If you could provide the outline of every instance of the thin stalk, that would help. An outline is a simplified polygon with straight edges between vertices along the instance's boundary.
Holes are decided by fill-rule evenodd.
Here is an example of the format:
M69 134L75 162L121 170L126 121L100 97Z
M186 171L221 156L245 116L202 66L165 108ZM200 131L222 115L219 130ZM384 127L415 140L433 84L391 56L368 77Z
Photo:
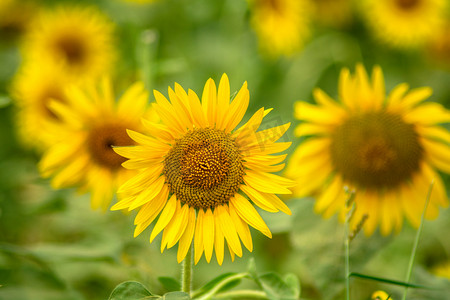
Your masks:
M158 33L156 30L148 29L141 32L138 43L137 52L138 50L137 57L138 63L140 67L141 74L141 79L144 83L146 89L150 91L153 87L153 79L156 67L155 62L156 51L158 42Z
M209 299L217 293L222 288L227 284L235 280L243 278L249 275L248 273L239 273L224 280L219 283L212 289L209 292L198 298L195 299L198 300L205 300Z
M349 210L346 217L345 222L345 243L344 241L345 249L345 269L346 289L346 300L350 300L350 221L353 216L354 212L356 208L356 204L354 203L355 191L348 191L348 197L346 201L346 205Z
M181 283L182 291L189 294L190 296L192 284L193 265L192 254L192 244L188 251L182 265L182 281Z
M409 262L408 269L405 282L409 284L411 277L415 258L420 238L424 223L425 214L430 200L431 196L432 189L434 185L434 180L432 180L428 191L427 196L421 218L420 226L419 227L416 234L414 243L412 251ZM403 295L403 300L406 300L408 286L405 286L405 289Z
M262 291L252 290L236 290L234 291L230 291L218 294L213 297L216 299L227 299L231 298L242 299L252 298L257 299L267 299L267 297L266 293Z

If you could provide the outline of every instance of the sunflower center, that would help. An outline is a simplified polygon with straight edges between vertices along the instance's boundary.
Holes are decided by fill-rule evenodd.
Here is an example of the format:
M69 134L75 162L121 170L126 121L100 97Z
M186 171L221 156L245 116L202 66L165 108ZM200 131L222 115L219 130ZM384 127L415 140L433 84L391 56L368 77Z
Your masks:
M175 194L180 201L196 208L211 208L228 202L231 197L239 190L239 186L243 180L243 167L241 155L231 135L220 130L209 128L200 128L188 131L182 138L178 139L165 158L164 165L164 173L171 192Z
M86 50L84 45L81 40L74 36L65 36L58 39L56 43L56 47L63 55L66 61L71 65L75 65L79 64L83 62L85 58Z
M410 10L416 7L417 7L421 0L395 0L396 3L399 8L403 10Z
M127 146L134 145L133 140L128 136L125 125L115 124L104 124L94 128L89 132L87 140L87 146L92 159L98 164L111 170L115 170L121 167L121 165L126 159L113 151L112 146Z
M342 175L345 180L361 188L374 190L394 188L410 179L413 173L419 169L420 162L423 156L423 149L418 140L418 136L412 125L406 123L397 115L384 112L370 112L357 115L351 117L334 131L330 150L332 162L337 172Z

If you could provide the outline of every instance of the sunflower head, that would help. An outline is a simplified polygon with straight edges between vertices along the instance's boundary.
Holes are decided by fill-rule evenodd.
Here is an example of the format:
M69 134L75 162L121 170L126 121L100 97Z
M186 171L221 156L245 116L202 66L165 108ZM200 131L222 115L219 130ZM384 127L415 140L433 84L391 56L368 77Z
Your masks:
M95 82L90 82L83 86L70 86L66 91L66 98L64 102L54 100L50 102L49 108L55 116L57 124L55 128L58 137L44 154L39 166L42 176L52 178L52 186L56 188L75 187L82 191L91 192L92 208L107 208L118 186L131 176L133 172L125 169L120 165L126 160L114 152L113 147L134 145L135 143L127 134L127 129L143 130L140 120L143 116L152 117L151 111L146 108L148 96L142 83L137 83L130 87L116 103L109 79L103 79L99 85Z
M362 15L375 36L381 41L396 48L413 48L422 46L433 38L442 26L448 1L442 0L362 0L360 6Z
M312 105L305 102L298 102L295 109L296 117L303 122L295 130L297 136L310 136L307 140L297 148L286 171L286 175L298 181L296 191L299 196L317 194L316 211L323 213L327 217L338 211L342 222L345 218L346 208L344 187L355 190L356 214L351 225L356 227L359 222L364 219L364 229L367 234L371 234L379 223L383 234L387 234L393 230L399 231L405 216L415 227L419 224L429 186L433 180L435 184L426 216L432 218L437 216L439 206L447 206L448 202L443 183L436 170L450 172L450 134L437 124L450 121L450 112L437 103L421 103L431 95L431 89L427 87L409 90L408 84L400 84L386 97L382 72L379 67L374 67L371 81L363 66L359 64L353 77L347 68L342 70L339 81L339 98L337 102L318 88L313 92L318 105Z
M219 265L223 262L225 240L232 258L242 255L241 241L250 252L253 247L248 224L271 238L270 231L251 203L271 212L281 211L290 214L290 209L274 194L289 194L292 181L271 173L279 171L285 166L281 163L287 155L273 155L287 149L291 143L275 143L288 130L289 124L284 124L258 131L265 115L271 110L260 109L240 129L234 130L245 114L249 101L249 93L246 82L231 103L228 77L223 75L218 88L212 79L208 80L204 88L201 101L193 91L186 92L180 85L175 84L175 90L169 88L170 101L159 92L154 92L156 102L152 105L163 123L159 124L143 121L150 134L146 135L133 131L127 132L136 143L135 147L115 147L115 151L128 159L122 166L131 169L139 169L139 174L129 180L118 189L120 200L112 209L139 209L135 222L136 226L135 237L157 219L150 237L150 242L162 231L161 251L178 243L178 261L183 260L193 240L196 264L204 252L206 260L210 262L214 249Z
M260 48L262 53L270 57L277 57L281 55L290 56L300 51L310 36L311 5L308 0L249 0L251 15L251 24L257 35Z
M23 51L25 59L32 61L40 61L44 65L54 64L62 68L67 74L71 74L76 78L82 76L92 76L96 77L109 72L116 56L113 44L113 23L108 20L102 13L93 7L60 6L59 8L44 10L39 14L34 23L24 46Z

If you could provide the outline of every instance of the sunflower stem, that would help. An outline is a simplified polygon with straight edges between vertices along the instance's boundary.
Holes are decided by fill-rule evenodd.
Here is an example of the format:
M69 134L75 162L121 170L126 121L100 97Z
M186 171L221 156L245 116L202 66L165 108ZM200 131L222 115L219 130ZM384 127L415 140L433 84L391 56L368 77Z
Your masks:
M345 219L345 243L344 241L345 249L345 269L346 289L346 300L350 300L350 279L351 275L350 270L350 221L356 208L356 204L354 203L355 191L347 191L348 197L346 201L346 205L348 209L348 212Z
M189 294L190 296L192 284L193 263L192 256L192 244L188 251L182 265L182 281L181 283L182 291Z
M421 218L421 221L418 230L417 230L414 243L409 262L408 269L405 282L409 284L411 277L415 258L421 234L423 228L425 215L431 196L432 189L434 185L434 180L432 180L429 187L424 207ZM406 300L406 299L408 288L406 285L404 291L402 300Z
M141 32L138 43L137 52L138 50L137 57L138 63L141 68L141 72L140 76L145 86L146 90L151 90L153 85L153 79L155 67L155 59L156 51L158 40L158 33L156 30L148 29Z
M227 299L231 298L244 299L249 299L247 298L254 299L268 299L266 294L264 291L250 290L237 290L233 291L230 291L218 294L214 296L214 298L219 299Z

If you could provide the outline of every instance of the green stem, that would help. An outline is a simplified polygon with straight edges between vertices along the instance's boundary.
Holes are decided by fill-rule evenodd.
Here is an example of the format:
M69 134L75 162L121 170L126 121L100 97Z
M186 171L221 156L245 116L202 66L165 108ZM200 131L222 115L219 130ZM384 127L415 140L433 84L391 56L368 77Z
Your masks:
M154 69L156 68L155 63L156 50L158 41L158 32L155 30L148 29L141 32L139 38L137 52L138 50L137 57L138 63L140 67L141 71L141 79L144 83L146 89L151 91L153 84Z
M182 291L189 294L190 296L192 284L193 263L192 256L192 246L191 246L188 251L184 260L183 259L182 272L182 280L181 285L182 287Z
M350 300L350 247L349 243L350 245L349 231L350 233L349 226L349 222L347 217L346 223L346 227L345 246L345 264L346 284L346 300Z
M411 255L410 257L408 269L406 277L406 283L409 284L411 277L415 258L420 238L423 227L425 215L431 196L432 189L434 184L434 180L432 180L427 195L424 208L422 213L420 225L417 231ZM403 298L401 299L406 300L408 286L406 286L404 291Z
M222 281L218 284L212 289L207 293L195 300L204 300L209 299L213 296L228 283L238 279L244 278L244 277L248 276L248 273L239 273L226 279Z
M245 299L249 298L262 299L267 299L267 297L266 293L262 291L252 290L238 290L234 291L231 291L218 294L213 298L220 299L226 299L230 298Z

